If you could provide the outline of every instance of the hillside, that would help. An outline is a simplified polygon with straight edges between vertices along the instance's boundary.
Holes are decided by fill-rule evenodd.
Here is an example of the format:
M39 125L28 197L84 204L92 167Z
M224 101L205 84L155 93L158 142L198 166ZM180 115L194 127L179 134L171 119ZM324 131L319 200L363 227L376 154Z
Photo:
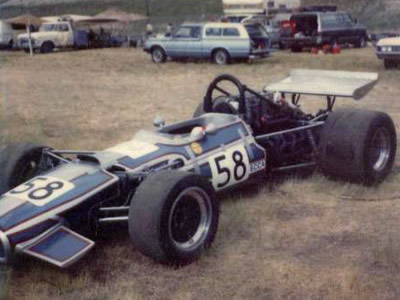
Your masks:
M222 0L132 0L128 1L124 0L47 0L24 1L30 5L21 5L20 0L10 0L0 5L0 18L4 18L18 15L24 13L29 9L30 12L38 16L61 14L87 14L92 15L100 12L110 7L117 7L126 11L144 14L147 13L146 3L149 2L150 15L154 17L166 16L199 15L220 15L222 12Z
M131 12L147 14L148 10L146 5L148 2L150 10L149 13L153 18L170 18L172 15L178 23L185 16L195 20L198 17L222 15L222 0L132 0L128 1L124 0L24 0L22 5L20 0L12 0L4 1L0 0L0 18L6 18L22 14L28 11L38 16L62 14L87 14L92 15L100 12L112 6ZM380 29L397 30L400 26L400 1L396 0L378 0L374 1L366 0L302 0L303 5L336 5L341 9L351 12L359 21L367 25L369 29L373 30Z

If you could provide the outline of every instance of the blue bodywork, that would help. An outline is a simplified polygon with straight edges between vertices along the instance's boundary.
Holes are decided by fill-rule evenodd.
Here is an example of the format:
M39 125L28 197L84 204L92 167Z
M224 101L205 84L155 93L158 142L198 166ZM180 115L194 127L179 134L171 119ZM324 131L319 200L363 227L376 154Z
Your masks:
M82 236L96 229L101 222L101 208L126 207L129 203L132 194L136 188L149 173L171 167L171 163L179 162L176 168L188 172L193 172L208 178L217 191L224 189L264 174L264 166L257 168L260 161L265 161L266 155L264 149L257 145L248 126L237 116L221 114L206 114L200 117L166 126L156 131L139 131L132 140L98 152L77 152L77 159L63 161L53 168L33 178L0 196L0 263L9 261L15 252L31 255L61 267L65 267L77 261L94 246L94 242ZM240 154L247 167L239 180L226 180L226 174L215 171L215 158L223 156L224 168L230 168L233 152ZM192 133L201 130L204 134L199 136ZM209 133L205 133L210 125L213 130ZM51 155L60 155L62 152Z

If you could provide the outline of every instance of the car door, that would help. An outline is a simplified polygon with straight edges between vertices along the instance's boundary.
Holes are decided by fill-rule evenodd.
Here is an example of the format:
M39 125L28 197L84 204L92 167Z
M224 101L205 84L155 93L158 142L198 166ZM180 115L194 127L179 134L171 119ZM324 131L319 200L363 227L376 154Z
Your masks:
M349 14L345 13L341 15L342 16L345 28L346 42L349 43L353 43L358 40L358 34L354 21L350 16Z
M191 26L188 26L184 25L184 26L179 27L174 33L169 41L165 43L165 49L167 56L174 57L185 57L187 44L192 38L191 33L192 35L192 30Z
M58 24L58 30L59 42L61 46L69 46L73 45L73 38L74 38L71 30L69 24L65 23L60 23L62 24Z
M185 50L185 56L188 57L201 57L202 55L202 26L191 26L191 29L190 38L188 38L187 43Z

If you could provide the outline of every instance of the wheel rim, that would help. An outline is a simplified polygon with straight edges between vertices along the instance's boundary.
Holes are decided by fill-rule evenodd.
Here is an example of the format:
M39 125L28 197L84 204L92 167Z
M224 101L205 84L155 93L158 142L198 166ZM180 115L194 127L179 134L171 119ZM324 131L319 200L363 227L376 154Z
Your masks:
M225 64L227 59L226 58L226 54L222 51L218 51L216 54L216 60L217 64Z
M155 50L154 50L153 54L153 58L155 62L161 62L162 60L163 55L161 51L162 50L157 50L159 49Z
M386 167L390 157L391 151L391 146L390 135L388 131L384 128L379 128L375 133L371 141L371 145L369 153L369 163L372 168L376 171L381 171Z
M207 193L203 190L196 187L192 187L181 192L174 203L169 216L169 232L170 238L178 249L182 251L190 251L200 246L205 240L210 230L212 217L211 200Z

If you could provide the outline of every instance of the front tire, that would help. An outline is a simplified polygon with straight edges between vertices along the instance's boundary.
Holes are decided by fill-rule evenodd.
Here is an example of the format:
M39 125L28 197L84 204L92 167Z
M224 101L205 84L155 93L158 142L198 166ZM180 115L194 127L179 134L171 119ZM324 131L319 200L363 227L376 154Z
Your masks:
M396 65L395 61L394 61L390 59L384 59L384 65L385 69L390 69L395 67Z
M326 175L350 181L371 185L377 184L383 181L391 171L394 161L396 153L397 141L395 128L391 117L387 114L382 112L365 110L349 110L339 110L330 114L321 132L319 166L322 172Z
M153 49L151 53L152 57L152 61L155 63L164 63L166 60L166 55L163 49L159 47L157 47Z
M139 187L131 202L129 214L129 232L132 240L141 253L159 262L170 265L179 266L189 264L198 258L205 249L209 248L217 232L219 216L219 208L214 196L214 191L209 181L204 177L195 174L172 170L150 174Z
M45 54L46 53L52 53L54 50L54 44L51 42L47 42L43 43L40 49L41 53Z
M29 144L13 144L15 145L10 145L3 149L0 154L0 195L31 179L37 175L39 171L39 166L43 151L46 147L41 145Z

